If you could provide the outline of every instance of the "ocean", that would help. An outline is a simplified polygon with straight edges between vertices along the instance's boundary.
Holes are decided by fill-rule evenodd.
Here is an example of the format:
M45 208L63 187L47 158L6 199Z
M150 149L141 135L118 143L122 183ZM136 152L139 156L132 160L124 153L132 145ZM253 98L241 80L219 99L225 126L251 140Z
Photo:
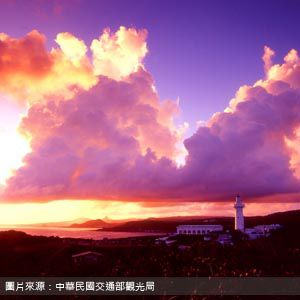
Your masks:
M0 227L0 231L5 231L12 230L21 231L31 235L40 236L56 236L62 238L81 238L99 240L106 238L112 239L117 238L136 237L140 236L144 236L163 235L163 233L134 232L123 232L101 231L96 231L96 229L86 228L72 228L50 227Z

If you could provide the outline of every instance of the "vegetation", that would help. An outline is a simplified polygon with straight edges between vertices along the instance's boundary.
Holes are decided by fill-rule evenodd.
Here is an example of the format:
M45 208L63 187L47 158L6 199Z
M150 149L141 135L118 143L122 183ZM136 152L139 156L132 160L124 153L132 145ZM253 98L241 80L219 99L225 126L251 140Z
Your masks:
M90 245L84 245L71 239L62 239L55 237L49 237L31 236L21 232L14 231L0 232L0 276L4 277L13 276L143 276L268 276L300 276L300 240L298 231L299 225L296 216L285 220L283 228L275 232L269 237L253 240L245 240L242 235L237 234L233 237L235 242L233 246L223 246L213 241L203 241L200 237L182 236L172 245L155 244L155 237L147 237L120 239L115 241L107 240ZM102 253L105 258L97 265L75 265L72 260L72 255L88 250ZM193 299L220 299L219 297L194 297ZM223 297L222 299L246 299L250 297ZM146 299L168 299L172 297L151 297ZM192 299L191 297L176 297L172 299ZM274 299L285 299L288 297L280 296L271 298ZM190 247L177 247L180 245L187 245ZM133 297L121 297L125 299L133 299ZM15 296L8 299L21 299ZM251 299L261 299L260 297L251 297ZM86 296L82 299L94 299ZM68 296L63 299L74 299ZM263 299L271 299L265 296Z
M93 246L84 246L71 243L56 237L41 237L31 236L21 232L11 231L0 233L0 276L38 276L42 275L51 276L300 276L300 241L296 227L289 228L285 227L270 236L256 240L247 240L236 238L235 246L222 246L215 242L208 242L192 236L180 238L177 242L171 245L155 245L155 237L129 238L112 243L103 242ZM101 269L97 266L74 266L71 255L88 250L96 251L103 254L105 258L101 264ZM183 250L177 248L179 244L191 245Z

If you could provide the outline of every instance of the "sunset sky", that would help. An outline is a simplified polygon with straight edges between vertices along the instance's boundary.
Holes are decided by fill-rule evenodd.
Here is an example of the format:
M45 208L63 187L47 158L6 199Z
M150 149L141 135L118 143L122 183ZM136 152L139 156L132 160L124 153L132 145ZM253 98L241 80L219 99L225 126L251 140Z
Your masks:
M173 1L31 0L0 0L0 224L21 224L71 220L79 218L104 218L121 219L184 215L233 215L232 202L236 193L240 193L246 203L245 215L255 215L300 208L300 60L299 1Z

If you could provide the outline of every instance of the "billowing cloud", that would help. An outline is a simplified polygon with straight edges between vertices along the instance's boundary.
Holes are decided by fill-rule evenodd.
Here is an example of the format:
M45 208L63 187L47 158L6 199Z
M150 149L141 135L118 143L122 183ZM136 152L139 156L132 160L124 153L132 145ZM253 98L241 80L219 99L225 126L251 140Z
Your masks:
M264 63L264 67L265 73L269 73L268 72L272 65L272 58L275 54L275 53L272 49L267 46L264 46L264 53L262 57L262 59Z
M143 30L138 31L133 28L122 27L115 33L111 33L107 28L98 39L93 40L90 48L92 52L93 60L87 54L88 48L84 42L67 32L59 33L55 40L59 47L55 47L48 51L46 47L46 39L44 35L35 30L29 33L24 37L19 39L13 38L3 33L0 34L0 92L12 95L19 101L23 103L34 103L42 101L50 97L56 96L62 99L71 99L80 90L88 90L99 81L97 77L103 75L118 80L125 77L138 70L139 67L143 67L142 61L148 51L146 41L147 31Z
M217 114L211 119L208 127L202 127L190 138L184 142L189 153L185 173L189 183L193 183L198 195L202 195L205 198L222 198L239 191L248 197L258 197L299 191L299 181L296 177L293 169L290 164L291 152L285 141L287 136L293 139L295 127L300 126L300 95L294 91L290 91L277 95L268 94L264 88L254 87L248 90L249 100L238 103L234 112L226 112Z
M76 93L78 89L88 89L96 83L98 79L94 76L92 66L87 60L80 57L78 60L79 51L84 51L82 42L67 34L59 34L56 39L62 48L53 48L50 52L46 48L46 39L44 35L34 30L22 38L18 39L12 38L5 34L0 34L0 92L12 95L24 103L33 103L43 101L47 97L57 95L66 99L70 98ZM77 48L79 43L82 48ZM69 50L65 50L67 45ZM74 59L77 54L77 60Z
M138 31L134 28L126 29L125 27L121 26L119 30L115 33L111 33L109 29L104 30L103 34L98 39L94 39L91 45L91 49L93 54L93 61L96 74L107 76L113 79L119 80L138 70L139 67L142 66L142 61L148 51L146 42L147 32L146 30L142 30Z
M81 62L85 60L86 60L87 47L84 42L84 41L78 39L71 34L67 32L63 32L65 33L59 33L56 38L56 42L60 47L62 51L65 55L75 66L80 66Z
M299 154L300 98L299 88L300 80L300 63L296 50L291 50L285 58L285 63L273 65L269 59L275 53L268 48L264 50L269 53L265 59L268 65L266 79L257 81L253 86L245 86L241 87L224 112L214 114L205 127L200 127L194 135L185 141L186 148L189 153L184 171L184 176L187 186L193 188L187 188L185 192L187 195L191 191L191 197L197 197L207 199L221 199L238 192L253 198L267 197L269 201L278 201L278 194L295 194L290 196L280 196L281 201L295 201L295 195L300 191L299 170Z
M132 74L123 81L116 81L105 77L101 77L98 84L87 92L82 92L70 101L49 101L32 105L22 122L21 127L23 134L31 137L31 146L33 151L25 157L24 164L8 182L8 192L24 199L41 198L49 199L55 195L60 197L79 198L116 198L122 192L124 196L129 198L134 195L134 189L131 182L140 181L144 177L145 167L151 168L160 157L175 171L176 167L173 161L178 153L176 146L179 137L171 118L178 108L176 102L160 102L157 93L152 89L153 81L149 74L141 68L136 72ZM44 169L43 175L39 172Z
M269 201L295 201L300 191L299 166L300 110L300 62L296 51L292 50L285 58L283 64L272 65L273 50L266 48L264 58L266 77L252 85L242 86L224 111L216 113L191 136L182 143L182 137L187 124L176 126L174 120L179 111L178 102L167 100L161 101L155 89L153 79L143 65L143 59L147 51L146 32L121 27L115 34L105 30L100 38L92 42L93 63L89 62L85 43L68 33L58 34L57 39L60 48L50 51L50 64L45 70L46 77L53 72L53 57L60 56L79 71L84 65L95 80L90 86L80 86L69 98L57 93L32 103L20 126L21 132L30 138L32 152L25 156L23 164L7 182L4 198L25 201L36 201L60 199L92 199L128 201L163 201L167 203L173 201L224 201L232 199L232 195L239 192L256 202L262 199ZM175 162L187 153L185 165L179 168Z

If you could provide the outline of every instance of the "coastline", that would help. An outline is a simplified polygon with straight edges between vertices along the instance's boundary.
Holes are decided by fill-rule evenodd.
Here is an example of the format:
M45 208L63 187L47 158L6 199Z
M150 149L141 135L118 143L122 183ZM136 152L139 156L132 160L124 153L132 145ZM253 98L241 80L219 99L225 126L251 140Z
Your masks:
M92 228L73 228L51 227L14 227L10 226L8 227L0 227L0 232L7 231L14 231L23 232L29 235L35 236L56 237L62 238L83 239L92 240L115 239L130 238L150 236L159 236L167 234L163 232L134 231L117 231L103 230L99 230Z

